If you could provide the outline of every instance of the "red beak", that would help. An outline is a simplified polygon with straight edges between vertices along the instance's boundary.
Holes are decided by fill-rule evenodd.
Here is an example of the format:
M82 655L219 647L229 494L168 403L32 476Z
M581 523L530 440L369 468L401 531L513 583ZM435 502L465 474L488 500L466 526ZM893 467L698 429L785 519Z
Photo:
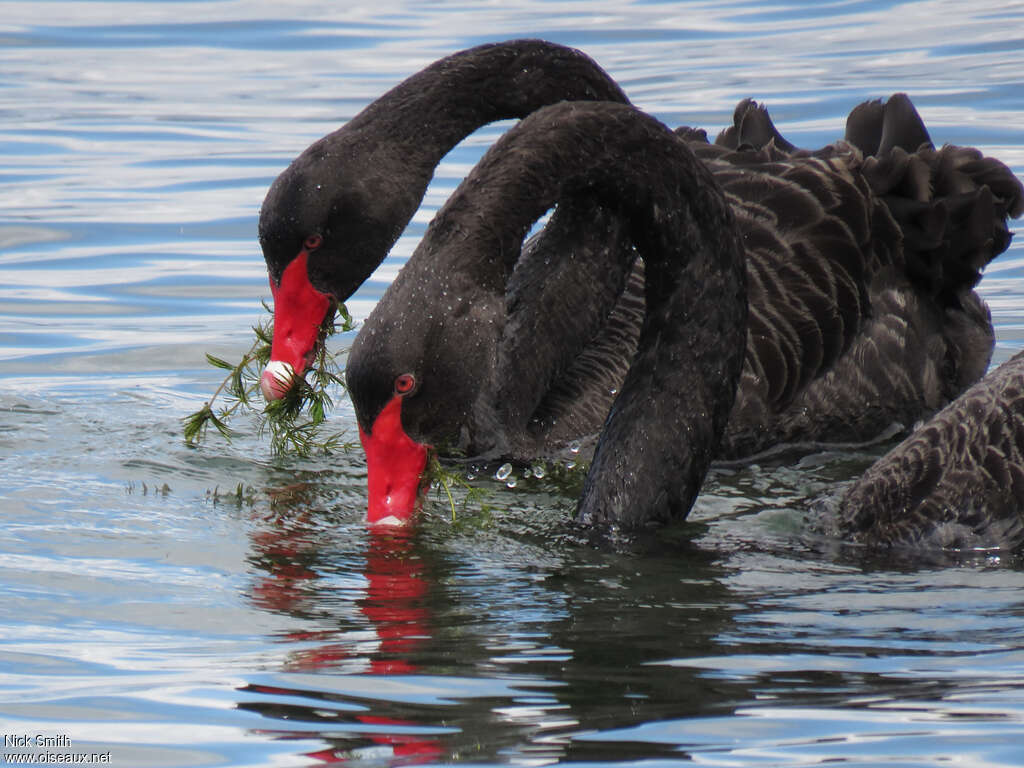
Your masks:
M360 427L360 436L367 460L369 499L368 520L371 524L405 525L418 508L424 483L424 472L427 461L428 446L416 442L406 434L401 423L402 396L395 396L384 406L368 434Z
M268 401L281 398L291 387L296 377L302 376L311 364L319 336L320 328L333 305L332 299L312 286L309 280L307 268L308 253L304 248L286 268L278 285L271 278L270 285L274 301L274 330L270 360L261 377L261 390Z

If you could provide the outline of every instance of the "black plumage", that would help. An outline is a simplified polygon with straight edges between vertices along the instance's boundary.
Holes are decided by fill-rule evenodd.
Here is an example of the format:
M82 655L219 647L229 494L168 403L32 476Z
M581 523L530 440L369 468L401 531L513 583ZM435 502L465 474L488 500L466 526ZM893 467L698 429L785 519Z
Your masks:
M1011 242L1006 220L1024 211L1022 185L1002 163L968 147L935 147L906 95L854 108L843 140L816 151L799 150L782 137L763 108L748 99L736 108L733 124L712 145L701 130L682 128L667 138L631 109L547 107L498 145L460 187L367 322L351 353L349 381L361 428L367 432L394 392L395 375L415 371L418 385L401 425L414 438L463 455L534 457L604 429L603 445L632 445L632 451L598 451L590 478L601 476L610 512L583 511L585 519L634 526L686 514L710 458L740 458L782 443L868 440L898 423L910 425L942 408L982 376L994 339L988 309L973 290L985 265ZM438 160L477 126L501 117L522 116L563 99L627 101L612 79L581 53L539 41L514 41L464 51L435 63L393 89L341 129L311 146L274 183L261 210L260 235L272 280L279 278L311 233L324 241L309 257L308 278L315 289L338 301L346 299L381 261L416 208ZM722 294L737 290L700 274L692 259L681 273L658 255L683 247L704 251L711 236L685 212L723 198L743 255L743 300L735 305ZM742 339L714 366L731 405L721 425L722 395L675 352L661 357L640 343L641 336L695 353L724 320L743 321ZM668 168L696 162L687 198L665 191L648 158L654 145ZM547 140L571 142L556 164L562 179L541 163ZM614 439L605 419L624 425L627 411L644 427ZM524 246L532 221L553 206L550 223ZM624 400L622 394L642 375L650 395ZM662 490L634 499L640 474ZM684 456L674 470L651 455ZM744 362L734 383L726 373L736 358ZM625 120L622 137L607 129L607 121ZM644 415L645 401L674 403ZM651 474L651 466L680 482L674 485ZM1012 478L992 460L992 476ZM680 281L689 282L686 301L680 301ZM633 176L648 173L649 192Z

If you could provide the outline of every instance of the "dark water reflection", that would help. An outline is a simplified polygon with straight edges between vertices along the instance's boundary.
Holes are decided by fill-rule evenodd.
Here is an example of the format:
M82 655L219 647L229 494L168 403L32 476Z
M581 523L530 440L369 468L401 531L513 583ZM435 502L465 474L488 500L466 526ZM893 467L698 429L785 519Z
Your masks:
M0 15L0 513L0 725L4 734L67 735L75 751L110 752L112 766L505 764L754 765L1019 765L1024 736L1024 572L1020 561L989 553L927 559L868 558L822 535L819 500L865 469L877 450L800 453L714 471L689 521L626 553L594 550L563 535L577 484L515 474L515 488L493 479L494 466L475 473L484 500L431 496L420 528L405 535L377 536L364 527L364 468L358 452L302 460L274 458L245 420L234 443L182 444L180 421L218 386L203 352L236 359L249 345L268 283L255 241L257 208L270 181L308 142L337 127L396 81L445 53L498 37L540 36L583 47L617 78L634 101L666 122L719 128L743 96L765 100L786 136L807 147L832 141L854 103L900 90L910 91L938 142L972 143L1024 171L1024 100L1019 57L1024 10L1012 3L880 2L554 2L466 3L152 2L9 2ZM445 158L417 216L388 259L350 305L364 317L415 245L433 213L501 129L496 125L477 133ZM994 311L999 363L1024 346L1024 249L1019 241L988 270L980 288ZM354 434L352 408L341 398L331 420Z
M352 527L358 546L317 548L326 527L334 539L339 521L279 514L253 541L253 561L266 577L256 582L251 599L262 608L313 620L330 629L292 634L282 640L296 645L279 672L243 687L239 707L271 720L258 731L285 740L321 735L331 747L314 753L320 760L386 759L390 765L418 764L442 758L494 762L678 759L766 751L796 760L833 759L858 753L850 744L865 739L876 744L863 758L875 759L947 740L1005 753L1021 734L1020 707L1004 708L1022 692L1024 652L1013 647L1020 633L1021 577L1016 569L873 571L869 587L859 564L811 558L800 552L717 552L670 540L640 556L578 550L557 554L529 537L490 541L486 529L464 538L433 527L404 535L371 535ZM936 760L951 748L948 743L933 753Z
M665 653L708 654L716 647L714 639L732 624L720 568L707 554L680 559L678 553L621 558L603 553L572 552L566 559L529 542L502 541L506 553L492 552L493 562L468 560L459 549L478 545L475 537L450 548L427 532L399 534L356 534L361 543L358 553L317 548L322 523L303 513L286 520L281 516L254 537L252 562L265 577L255 582L251 599L262 608L308 619L332 628L291 634L281 640L304 648L290 653L274 682L247 684L239 707L285 723L259 729L282 739L322 734L333 746L316 757L329 761L387 754L399 764L424 762L447 755L486 760L508 759L513 755L544 761L615 753L631 759L672 752L674 747L621 745L576 740L575 736L631 724L728 709L746 697L744 684L710 688L690 669L651 676L645 665L665 661Z

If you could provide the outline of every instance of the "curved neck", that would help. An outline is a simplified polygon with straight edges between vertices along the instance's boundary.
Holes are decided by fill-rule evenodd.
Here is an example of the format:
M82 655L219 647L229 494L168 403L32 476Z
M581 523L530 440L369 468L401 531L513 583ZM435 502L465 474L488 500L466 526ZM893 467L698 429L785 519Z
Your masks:
M491 149L439 213L425 239L434 270L471 277L480 295L502 296L531 223L561 200L587 200L616 212L628 223L632 240L646 263L646 314L637 354L604 426L578 510L578 518L587 525L633 527L685 517L696 496L724 430L744 359L746 324L745 260L730 208L711 174L664 125L626 105L566 103L545 108L524 120ZM633 259L632 252L606 250L607 258Z
M628 99L613 79L591 59L580 51L541 40L515 40L474 47L439 60L403 81L372 103L341 130L352 134L372 129L375 142L391 142L403 146L403 160L417 167L435 168L444 155L471 132L484 125L497 120L523 117L543 106L561 101L588 100L628 103Z
M379 266L419 207L437 165L456 144L481 126L502 119L523 117L546 105L562 101L589 100L629 103L615 81L588 57L579 51L543 41L523 40L476 47L439 60L388 91L339 130L325 137L315 150L325 182L340 177L364 189L379 202L386 199L388 208L375 214L383 240L352 254L345 270L344 300Z

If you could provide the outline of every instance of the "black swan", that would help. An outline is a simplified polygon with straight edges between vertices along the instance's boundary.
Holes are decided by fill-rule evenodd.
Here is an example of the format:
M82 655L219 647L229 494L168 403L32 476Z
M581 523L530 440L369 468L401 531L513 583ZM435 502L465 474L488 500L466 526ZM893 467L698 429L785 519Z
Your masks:
M936 151L909 100L901 96L860 106L848 121L847 141L811 154L786 143L753 101L738 106L733 126L711 146L700 131L679 130L725 190L746 247L750 311L745 368L718 456L742 457L781 442L870 439L895 422L910 423L949 402L983 373L992 349L992 331L986 307L971 290L983 266L1010 243L1004 219L1022 209L1021 185L1005 166L971 149L951 147ZM518 41L468 50L440 61L396 87L337 132L312 145L274 182L261 212L260 233L275 295L275 343L262 388L269 399L280 396L314 351L320 322L377 266L413 212L437 161L463 135L487 120L520 114L559 98L626 100L607 75L580 53L539 41ZM586 195L563 196L543 236L528 244L508 282L500 337L506 369L492 431L479 422L443 439L449 447L462 452L535 456L576 437L597 433L631 363L644 313L644 263L617 255L631 252L630 234L614 208L602 208ZM452 305L450 296L409 316L400 298L389 299L397 322L436 325ZM450 407L465 410L475 394L453 381ZM515 93L517 87L537 88L529 97Z
M638 350L602 432L579 506L584 522L630 524L685 516L696 496L724 431L743 364L747 317L744 249L731 207L706 167L664 125L628 106L606 103L567 102L535 112L495 144L437 214L422 242L365 323L348 354L347 381L368 456L371 520L407 516L415 500L428 443L504 451L515 427L525 431L529 415L511 390L530 370L529 345L517 345L511 356L501 342L506 329L506 288L519 262L522 242L532 224L558 202L597 200L623 220L645 263L645 314ZM637 252L616 248L605 255L629 268ZM547 350L539 338L531 344L541 358ZM569 260L592 255L569 253Z
M436 166L450 149L479 127L500 119L522 117L539 107L564 100L628 101L616 82L588 57L576 50L538 40L520 40L475 47L441 59L391 89L338 130L318 140L300 154L270 186L259 215L259 238L268 268L275 307L275 328L271 360L260 382L267 399L279 398L289 387L296 372L301 376L315 352L320 328L326 317L333 317L335 303L347 300L381 263L418 208Z
M507 453L532 427L513 392L520 377L535 375L527 345L509 344L508 331L523 331L509 312L508 288L532 254L519 248L531 224L552 206L594 199L621 217L645 265L644 318L635 356L602 429L576 517L584 525L627 530L683 518L688 512L729 424L748 349L748 297L755 282L745 230L737 221L737 205L691 149L657 121L626 105L569 103L544 108L521 122L491 149L436 216L421 244L365 324L350 351L347 378L368 458L371 520L405 517L415 504L428 445ZM1015 547L1024 542L1024 355L989 376L882 459L843 497L841 521L845 532L858 541L884 545L925 539L952 546L982 543ZM629 265L635 254L619 248L604 255ZM839 147L818 154L832 160L843 155ZM973 155L991 171L998 167ZM1019 195L1010 207L1019 213ZM814 178L827 179L818 166Z

